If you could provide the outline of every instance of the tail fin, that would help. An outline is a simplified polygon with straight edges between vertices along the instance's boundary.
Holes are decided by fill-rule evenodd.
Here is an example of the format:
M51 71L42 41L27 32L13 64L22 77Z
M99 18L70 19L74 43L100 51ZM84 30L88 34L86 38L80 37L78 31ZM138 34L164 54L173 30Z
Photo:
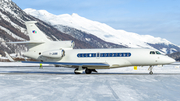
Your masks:
M47 36L34 24L38 22L36 21L29 21L25 22L27 29L29 37L31 42L45 42L50 41L47 37Z

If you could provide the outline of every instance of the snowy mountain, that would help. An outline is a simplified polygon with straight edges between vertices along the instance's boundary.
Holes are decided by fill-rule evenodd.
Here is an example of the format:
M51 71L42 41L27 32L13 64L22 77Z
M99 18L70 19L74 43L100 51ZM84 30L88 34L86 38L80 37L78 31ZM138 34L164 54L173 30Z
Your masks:
M28 50L28 48L23 44L7 44L6 42L29 40L24 22L27 21L38 21L37 26L52 40L71 40L75 41L75 48L111 48L132 47L154 47L158 49L162 50L168 53L173 52L180 51L179 47L175 45L164 39L161 39L164 41L160 44L148 43L142 43L135 38L133 43L132 39L131 41L132 36L128 36L129 32L124 31L124 34L120 33L121 37L118 39L115 33L120 31L114 29L104 24L97 22L91 21L82 17L78 16L77 14L69 15L65 14L65 15L61 15L58 17L62 18L64 16L64 24L59 23L60 19L55 19L59 16L53 15L47 12L40 14L40 12L36 12L39 17L35 18L36 17L30 15L25 12L20 8L13 2L10 0L0 0L0 55L4 55L4 51L6 51L9 53L17 53L22 54L20 53ZM56 21L59 22L54 24L50 21L54 19L58 20ZM53 17L54 16L54 18L46 21L46 16L49 16L49 19ZM42 14L45 18L41 20L37 19L42 17ZM139 36L141 36L137 34L131 34L129 35ZM114 31L114 35L109 32ZM90 21L87 23L85 23L86 21ZM104 25L104 28L100 26ZM154 39L158 41L158 38ZM84 21L84 26L82 24ZM95 34L91 32L96 32ZM76 24L71 24L71 23L75 23ZM78 21L82 21L81 23ZM90 28L92 29L88 29L88 27ZM104 33L106 34L101 34ZM130 42L132 43L127 43Z
M9 53L20 53L28 50L26 46L22 44L20 45L12 44L8 44L5 42L14 41L18 41L29 40L24 22L27 21L38 21L37 26L44 32L45 32L48 37L52 40L71 40L75 41L76 45L75 48L93 48L100 47L96 44L92 45L88 43L77 39L67 34L65 34L58 30L52 26L32 16L27 14L13 2L10 0L0 0L0 54L4 56L4 51L6 51ZM117 44L116 46L118 46Z
M167 55L170 57L171 57L177 61L180 61L180 52L176 52L171 54Z
M172 43L165 39L163 39L159 37L155 37L148 35L140 35L135 33L129 32L122 30L117 30L103 23L100 23L96 21L92 21L83 17L82 17L77 14L73 13L72 15L66 14L58 15L54 15L44 10L37 10L29 8L24 10L27 13L48 23L52 25L59 30L74 37L76 36L72 33L69 33L73 30L78 30L86 34L87 35L93 35L107 42L110 42L118 45L122 45L127 47L140 48L142 47L147 48L155 48L165 53L170 53L178 51L180 51L180 47ZM89 38L83 38L86 39L91 39Z

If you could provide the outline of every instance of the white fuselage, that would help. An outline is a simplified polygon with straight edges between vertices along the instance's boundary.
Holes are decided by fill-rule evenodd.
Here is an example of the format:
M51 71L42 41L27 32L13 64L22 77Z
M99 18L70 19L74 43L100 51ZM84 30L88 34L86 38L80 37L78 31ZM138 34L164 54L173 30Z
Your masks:
M175 60L167 56L161 54L161 53L154 49L140 49L126 48L106 49L72 49L75 45L74 41L52 41L47 38L46 34L39 29L35 24L38 21L29 21L25 22L30 40L29 41L17 42L12 42L15 43L24 43L28 45L29 51L23 54L26 56L40 61L41 62L36 61L36 62L31 61L27 62L27 61L22 63L34 63L47 64L51 64L68 67L74 67L76 68L74 72L76 74L82 73L84 68L86 73L86 74L90 74L93 70L93 72L98 72L94 69L105 69L121 67L134 66L150 66L150 74L153 74L152 70L152 66L157 65L162 65L169 64L175 62Z
M160 54L157 50L151 49L138 49L126 48L106 49L73 49L74 45L76 44L72 41L53 41L49 40L43 32L35 25L36 21L27 21L29 22L25 22L30 40L31 41L23 42L17 42L20 43L25 43L29 46L29 51L23 55L34 59L39 60L44 63L50 62L48 63L52 64L54 63L69 67L78 66L78 70L81 71L83 66L86 66L88 73L88 69L113 68L119 67L134 66L147 66L160 65L169 64L175 62L175 60L167 56L163 55Z
M29 57L46 62L62 62L81 63L106 63L110 65L109 67L100 67L104 69L107 68L113 68L131 66L147 66L160 65L169 64L175 62L175 60L167 56L160 54L150 54L151 50L152 51L156 52L156 50L150 49L140 49L126 48L108 49L77 49L67 48L69 49L64 49L65 53L63 57L59 59L57 58L52 58L40 56L39 53L42 51L34 52L30 52L30 56L27 57ZM88 67L90 68L97 69L96 67ZM98 67L99 69L101 68L99 67ZM27 56L27 54L25 55ZM35 55L32 55L33 54Z

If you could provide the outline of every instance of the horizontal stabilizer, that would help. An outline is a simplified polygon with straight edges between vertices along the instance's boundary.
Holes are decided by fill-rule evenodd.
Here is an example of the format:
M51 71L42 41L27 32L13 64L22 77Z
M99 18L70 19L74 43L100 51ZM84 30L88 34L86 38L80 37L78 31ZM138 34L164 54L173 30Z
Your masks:
M51 64L62 65L66 65L79 66L107 66L108 68L109 64L103 63L77 63L63 62L42 62L28 61L22 61L22 63L32 63L45 64Z
M29 41L20 41L18 42L8 42L6 43L19 44L41 44L45 42L41 42Z

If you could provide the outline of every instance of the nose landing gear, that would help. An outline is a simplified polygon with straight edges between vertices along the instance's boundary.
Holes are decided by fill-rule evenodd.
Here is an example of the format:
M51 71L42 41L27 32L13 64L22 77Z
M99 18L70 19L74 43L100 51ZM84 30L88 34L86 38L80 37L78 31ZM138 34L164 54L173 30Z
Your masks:
M152 75L154 73L152 71L153 67L151 65L148 70L150 71L149 74Z

